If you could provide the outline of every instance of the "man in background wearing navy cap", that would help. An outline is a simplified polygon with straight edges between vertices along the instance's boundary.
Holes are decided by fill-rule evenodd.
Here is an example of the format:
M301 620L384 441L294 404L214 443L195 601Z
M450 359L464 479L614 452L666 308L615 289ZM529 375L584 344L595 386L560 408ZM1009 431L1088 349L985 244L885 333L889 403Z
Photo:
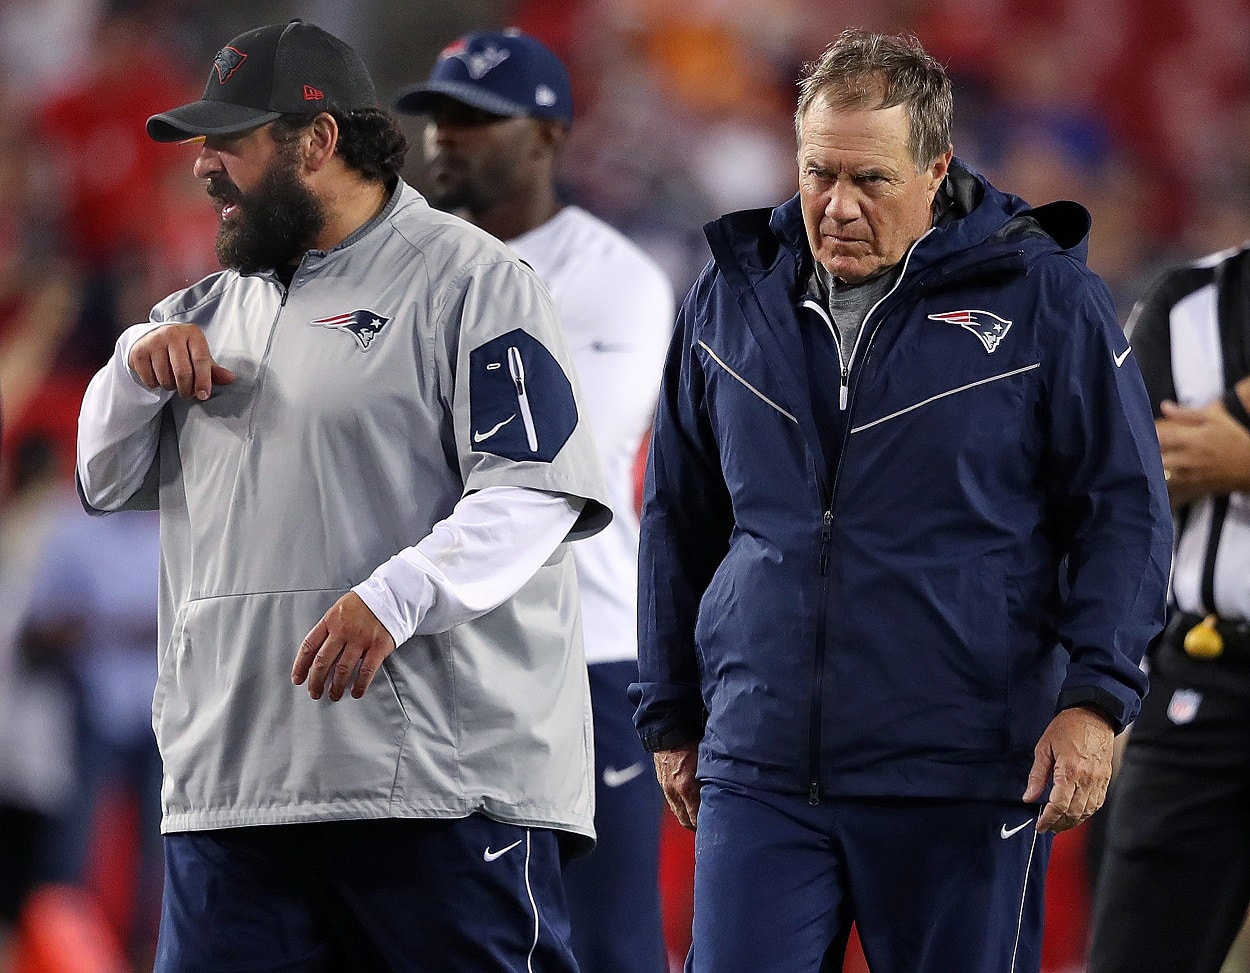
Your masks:
M436 207L456 212L505 241L536 270L551 290L584 394L588 417L607 474L615 520L602 534L575 547L595 729L597 848L588 859L572 862L565 871L575 950L582 973L658 973L665 968L657 886L659 822L663 804L650 762L634 730L625 688L637 678L636 608L638 529L633 496L633 463L654 409L661 367L674 313L671 285L657 265L618 232L579 207L561 205L555 187L557 162L573 113L569 76L559 59L537 40L514 31L472 33L445 48L426 82L401 91L395 103L400 111L426 116L423 140L427 196Z
M219 211L218 255L225 269L161 301L147 321L128 330L86 393L80 423L78 479L83 502L94 512L160 507L162 549L160 674L153 715L164 766L165 887L156 967L162 973L380 970L449 973L574 971L560 861L593 842L591 725L569 540L595 533L610 520L602 477L551 298L532 270L490 235L433 208L397 175L407 146L354 51L319 28L296 21L247 31L216 54L201 100L150 118L152 139L201 143L193 166Z

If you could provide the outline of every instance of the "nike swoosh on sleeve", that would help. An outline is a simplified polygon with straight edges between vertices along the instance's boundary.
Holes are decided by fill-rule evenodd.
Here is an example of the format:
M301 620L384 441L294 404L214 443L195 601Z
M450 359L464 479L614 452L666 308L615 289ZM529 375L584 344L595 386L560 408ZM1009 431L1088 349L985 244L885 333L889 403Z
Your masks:
M473 437L474 443L479 443L494 436L501 428L517 417L515 413L485 432L474 432Z

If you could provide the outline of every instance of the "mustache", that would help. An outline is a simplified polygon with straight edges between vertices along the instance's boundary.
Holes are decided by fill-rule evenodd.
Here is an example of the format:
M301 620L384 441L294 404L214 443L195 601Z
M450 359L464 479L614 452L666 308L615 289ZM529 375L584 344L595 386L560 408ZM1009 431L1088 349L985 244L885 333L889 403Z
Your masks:
M206 190L208 195L215 200L225 203L238 203L242 198L242 193L238 186L227 176L215 173L208 177Z

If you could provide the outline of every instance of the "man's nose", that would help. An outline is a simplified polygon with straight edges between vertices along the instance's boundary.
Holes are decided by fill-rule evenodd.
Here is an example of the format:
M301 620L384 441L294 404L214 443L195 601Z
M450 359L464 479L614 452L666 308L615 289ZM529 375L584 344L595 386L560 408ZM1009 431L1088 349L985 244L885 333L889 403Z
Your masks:
M193 175L199 179L204 179L213 173L223 171L223 167L217 152L204 146L200 150L193 165Z
M831 188L824 212L827 217L839 223L849 223L860 217L860 208L858 199L853 187L838 182Z

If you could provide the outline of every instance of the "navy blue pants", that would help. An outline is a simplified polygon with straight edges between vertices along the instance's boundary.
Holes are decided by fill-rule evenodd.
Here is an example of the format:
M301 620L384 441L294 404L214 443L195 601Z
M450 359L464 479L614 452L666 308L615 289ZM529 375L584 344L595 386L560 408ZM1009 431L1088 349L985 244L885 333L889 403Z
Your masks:
M342 973L346 971L409 971L424 973L577 973L570 946L557 840L554 831L514 826L475 815L463 819L350 821L177 833L166 836L166 877L155 973Z
M664 803L650 755L643 749L633 723L634 708L625 694L629 684L638 680L636 661L597 663L588 667L595 735L597 845L590 856L567 864L565 878L572 924L573 947L582 973L663 973L668 967L663 939L658 884L659 835Z
M702 787L696 842L693 945L686 966L687 973L809 973L840 970L852 922L856 924L869 966L876 973L1037 973L1041 964L1043 885L1052 836L1035 833L1038 806L1019 803L903 800L834 800L812 806L804 795L780 795L711 780Z

